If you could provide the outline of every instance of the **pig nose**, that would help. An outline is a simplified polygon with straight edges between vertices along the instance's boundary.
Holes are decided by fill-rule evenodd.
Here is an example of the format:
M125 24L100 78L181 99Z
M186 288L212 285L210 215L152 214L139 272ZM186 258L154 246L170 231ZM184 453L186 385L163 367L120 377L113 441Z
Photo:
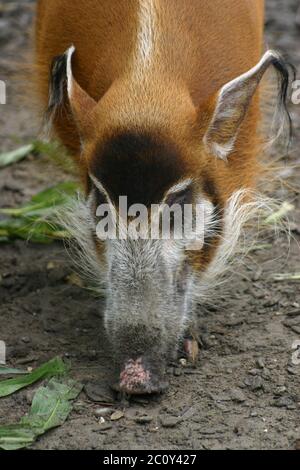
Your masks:
M120 374L120 379L119 383L118 390L131 395L148 394L162 393L167 388L167 384L152 373L149 369L144 366L142 358L139 358L135 360L130 359L126 362Z

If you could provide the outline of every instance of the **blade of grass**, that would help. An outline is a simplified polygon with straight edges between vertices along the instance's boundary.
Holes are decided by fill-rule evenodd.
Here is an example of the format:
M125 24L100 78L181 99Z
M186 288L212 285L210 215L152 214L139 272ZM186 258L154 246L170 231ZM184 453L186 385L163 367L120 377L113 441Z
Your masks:
M28 374L28 371L24 370L17 369L13 368L10 368L6 366L0 366L0 375L13 375Z
M47 378L66 373L68 369L64 362L63 362L61 358L57 357L53 359L42 365L29 374L15 378L0 381L0 398L7 396L42 379Z
M288 202L289 201L284 201L278 211L275 212L266 218L265 223L265 224L270 225L274 225L279 222L284 218L288 215L287 214L295 209L295 206Z
M272 275L272 280L277 281L300 281L300 273L285 273L281 274L280 273Z
M249 253L254 251L267 250L272 248L272 244L265 243L267 244L261 244L253 245L249 250L248 249Z
M60 426L66 421L72 408L72 401L78 396L82 389L82 385L71 379L63 381L58 381L54 378L49 381L48 386L43 386L38 389L34 396L30 411L28 415L23 417L18 424L0 426L0 448L7 450L15 450L26 447L33 443L37 438L52 428Z
M25 146L24 146L13 151L0 154L0 168L2 168L17 162L21 160L31 153L34 149L34 144L30 144Z

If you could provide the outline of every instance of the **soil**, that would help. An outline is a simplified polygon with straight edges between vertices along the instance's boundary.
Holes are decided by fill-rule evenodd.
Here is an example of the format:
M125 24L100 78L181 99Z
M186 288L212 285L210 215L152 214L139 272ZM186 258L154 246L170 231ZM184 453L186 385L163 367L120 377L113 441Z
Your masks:
M300 106L290 105L295 131L294 142L286 163L290 170L281 171L284 184L277 195L295 205L292 239L289 243L285 235L269 236L266 247L252 252L244 267L231 280L227 293L216 306L204 312L199 308L201 346L198 364L194 367L171 364L168 371L170 387L164 395L151 398L143 397L120 402L110 389L108 383L111 372L109 351L102 323L103 299L95 299L90 293L66 280L73 269L62 243L44 246L20 241L0 245L0 339L5 341L8 349L7 362L13 366L33 367L58 354L71 361L72 375L86 384L67 422L39 439L34 445L34 449L278 449L294 449L300 439L300 366L292 363L292 343L300 338L300 283L288 281L275 282L272 278L273 273L300 272L299 233L300 196L290 185L299 179ZM36 137L39 128L31 111L21 103L18 96L19 84L13 79L14 63L30 44L30 26L33 16L34 1L2 1L0 8L0 79L7 81L8 103L0 107L0 150L12 149ZM30 157L22 162L0 171L1 206L12 206L28 200L31 195L65 177L44 158ZM266 37L268 45L287 53L296 67L300 66L300 31L295 20L299 0L267 0ZM22 391L0 401L0 423L16 422L28 410L32 396L31 389ZM109 418L116 409L123 412L116 421Z

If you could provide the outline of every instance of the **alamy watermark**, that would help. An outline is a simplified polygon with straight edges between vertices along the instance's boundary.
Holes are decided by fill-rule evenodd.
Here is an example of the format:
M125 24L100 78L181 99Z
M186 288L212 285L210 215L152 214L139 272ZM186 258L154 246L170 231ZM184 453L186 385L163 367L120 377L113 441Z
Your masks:
M188 250L198 250L203 247L204 239L204 230L206 221L210 220L210 225L213 225L213 217L211 213L211 207L204 203L194 204L174 204L170 206L166 204L152 204L150 208L142 204L134 204L128 207L128 203L127 196L120 196L119 199L118 211L109 203L102 204L97 207L96 214L97 221L96 230L97 237L101 240L124 240L128 239L135 240L139 239L148 240L171 240L184 241Z
M0 80L0 105L2 105L6 104L6 83L2 80Z

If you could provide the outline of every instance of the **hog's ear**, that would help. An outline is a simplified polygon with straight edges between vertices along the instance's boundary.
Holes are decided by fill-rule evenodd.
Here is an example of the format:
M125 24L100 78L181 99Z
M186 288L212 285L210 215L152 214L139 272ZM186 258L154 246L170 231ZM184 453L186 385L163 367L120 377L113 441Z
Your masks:
M50 80L49 99L47 114L51 121L59 110L59 109L69 103L72 114L77 125L80 134L83 138L88 134L91 129L92 123L91 118L91 114L97 102L85 92L78 83L73 76L72 69L72 57L75 51L75 47L71 46L63 55L55 57L52 63Z
M216 97L216 104L212 119L204 138L204 143L208 152L226 161L229 154L233 151L240 127L246 115L253 97L264 74L271 64L278 72L280 77L281 87L281 104L286 115L286 101L289 82L289 70L287 65L281 56L276 52L269 50L264 55L258 64L248 71L235 79L224 85L218 93Z

